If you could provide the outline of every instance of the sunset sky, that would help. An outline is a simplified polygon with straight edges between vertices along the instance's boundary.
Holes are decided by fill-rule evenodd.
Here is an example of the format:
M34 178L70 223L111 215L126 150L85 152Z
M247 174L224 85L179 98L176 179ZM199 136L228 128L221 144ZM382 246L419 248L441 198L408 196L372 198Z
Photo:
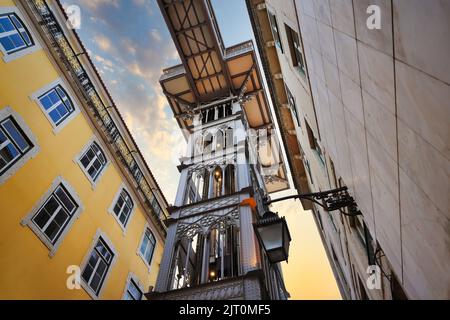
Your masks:
M77 31L85 45L125 120L151 168L169 203L173 203L178 183L179 175L177 168L179 156L184 145L184 140L158 82L162 69L179 63L178 55L155 0L62 0L63 5L78 5L81 9L81 29ZM299 202L289 201L277 205L272 208L287 218L292 238L289 263L282 266L287 288L293 299L340 299L340 295L319 236L317 229L310 212L304 212ZM244 0L212 0L225 45L229 46L253 38L252 31Z

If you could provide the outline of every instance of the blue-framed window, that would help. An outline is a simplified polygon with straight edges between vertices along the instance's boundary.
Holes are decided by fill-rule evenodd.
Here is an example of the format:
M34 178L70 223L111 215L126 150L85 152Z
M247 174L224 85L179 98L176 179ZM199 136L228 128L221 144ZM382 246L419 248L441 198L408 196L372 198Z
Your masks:
M34 45L33 40L29 32L22 21L17 15L16 13L8 13L0 15L0 43L5 51L9 54L28 48Z
M27 153L33 148L33 145L27 136L26 136L12 116L7 117L7 118L0 120L0 176L2 175L18 161Z
M52 122L57 126L70 116L75 110L73 103L67 93L61 85L56 86L38 98L40 103L45 110L49 116Z

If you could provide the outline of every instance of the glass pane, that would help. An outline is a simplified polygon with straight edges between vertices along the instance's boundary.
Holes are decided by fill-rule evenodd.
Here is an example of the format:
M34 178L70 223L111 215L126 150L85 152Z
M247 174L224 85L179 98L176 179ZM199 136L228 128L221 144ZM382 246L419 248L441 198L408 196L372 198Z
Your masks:
M59 110L53 109L55 110L52 110L49 114L50 117L55 124L56 124L60 121L61 117L58 111Z
M71 213L75 208L76 206L64 190L63 188L59 187L56 192L56 194L58 197L58 198L69 212Z
M24 137L19 131L14 123L10 120L6 120L2 125L14 141L22 151L24 151L28 149L30 145L29 144Z
M30 38L27 32L23 31L22 33L21 31L21 34L23 38L27 44L28 46L32 45L31 39Z
M25 46L25 44L23 40L19 34L14 34L8 37L10 38L10 39L13 43L16 48L19 48Z
M60 104L60 105L56 107L56 108L61 116L61 118L62 118L68 115L69 112L64 104Z
M128 218L130 211L130 209L126 206L125 206L119 219L122 224L125 225L126 222Z
M88 285L92 288L95 293L99 293L98 292L101 280L101 276L100 275L96 273L93 277L90 284Z
M47 95L50 100L52 103L53 104L57 104L55 103L61 102L61 100L57 94L56 94L55 90L51 90L53 91L50 91Z
M13 43L9 37L2 37L4 38L0 38L0 42L6 51L8 52L12 51L15 47Z
M145 256L145 259L148 263L149 264L151 263L152 255L153 255L153 251L154 249L153 244L150 244L148 248L147 249Z
M8 17L1 17L0 20L0 24L4 32L6 32L11 31L15 29L12 23Z
M85 281L88 282L96 265L99 258L99 256L95 251L93 252L92 252L88 262L83 272L82 276Z
M134 301L135 300L140 300L142 295L141 291L139 289L133 281L131 280L128 287L127 293L131 295Z
M110 252L104 245L101 241L99 241L96 247L96 249L98 252L98 253L102 255L105 260L109 263L111 259L112 256Z
M145 235L141 244L140 251L141 254L144 255L148 244L148 240L149 241L147 237Z
M18 19L15 14L12 14L10 17L12 18L13 22L18 29L23 29L23 25L22 24Z
M41 210L37 213L33 219L34 222L41 230L49 220L53 214L59 206L56 200L52 197L51 197Z
M41 103L45 110L48 110L53 104L48 96L44 96L39 99Z
M0 144L6 141L7 139L5 134L4 136L4 134L0 129Z
M57 240L57 236L58 236L65 225L69 218L69 216L65 209L61 209L50 224L48 226L44 233L45 233L50 240L54 242Z
M67 99L67 97L63 90L62 90L60 86L56 87L56 89L60 97L64 99Z
M88 169L88 173L90 177L91 177L94 181L97 175L97 171L94 166L92 166Z
M84 155L81 159L80 161L84 168L86 168L90 162L90 160L88 156L89 155Z
M19 152L18 151L13 144L9 143L4 148L0 150L0 159L5 160L3 161L7 164L11 162L17 157L19 156Z
M128 291L127 291L124 297L124 300L135 300Z

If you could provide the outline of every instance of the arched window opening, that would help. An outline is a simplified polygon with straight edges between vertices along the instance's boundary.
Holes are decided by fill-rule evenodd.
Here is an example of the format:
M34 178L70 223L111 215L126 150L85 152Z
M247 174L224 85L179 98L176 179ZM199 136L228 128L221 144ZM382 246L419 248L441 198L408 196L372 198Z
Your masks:
M207 122L209 122L214 121L215 117L215 108L213 108L208 111L208 115Z
M203 136L198 136L195 141L193 146L194 150L193 156L201 155L203 152Z
M218 113L218 119L220 119L224 117L224 107L225 106L221 105L217 107Z
M218 228L211 230L209 237L209 253L208 274L207 282L213 282L236 276L239 274L238 269L239 262L238 257L238 253L239 245L237 229L234 225L226 226L222 224Z
M223 195L223 175L222 170L220 167L216 167L213 172L213 197L218 197L222 195Z
M234 165L230 164L226 166L225 173L225 194L229 195L235 193L235 170Z
M225 116L227 116L227 117L232 115L232 107L231 103L230 103L226 105L225 108Z
M239 229L233 225L226 225L223 221L206 235L198 233L191 237L182 239L177 242L174 252L171 269L170 276L171 281L168 289L172 290L191 287L201 284L206 283L223 280L229 278L240 276L240 262L239 258L240 244L240 238Z
M202 117L201 115L202 124L206 124L207 120L207 111L202 111L201 113Z
M185 204L190 204L207 199L208 198L209 184L209 171L206 169L202 169L191 173L190 179L188 180L186 197Z
M201 283L201 272L203 249L204 245L203 236L200 234L196 234L195 236L178 241L175 251L171 269L172 279L169 290L185 288L197 285Z
M226 148L232 148L234 145L234 140L233 129L230 127L229 126L226 130L225 137Z
M213 136L212 134L208 132L205 136L204 134L203 147L203 154L207 154L211 153L212 150Z
M225 145L224 136L224 132L220 129L218 129L216 135L216 147L215 149L216 151L221 150L223 149Z

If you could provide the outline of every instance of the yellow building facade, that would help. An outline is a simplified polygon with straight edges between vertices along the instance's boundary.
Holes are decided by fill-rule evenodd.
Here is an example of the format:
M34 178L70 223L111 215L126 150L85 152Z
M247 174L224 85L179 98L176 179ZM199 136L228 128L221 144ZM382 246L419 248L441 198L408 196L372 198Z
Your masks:
M87 54L73 55L86 51L74 31L68 28L63 10L56 1L22 1L0 0L0 263L0 299L121 299L139 298L154 285L159 268L166 232L161 220L168 214L166 201Z

